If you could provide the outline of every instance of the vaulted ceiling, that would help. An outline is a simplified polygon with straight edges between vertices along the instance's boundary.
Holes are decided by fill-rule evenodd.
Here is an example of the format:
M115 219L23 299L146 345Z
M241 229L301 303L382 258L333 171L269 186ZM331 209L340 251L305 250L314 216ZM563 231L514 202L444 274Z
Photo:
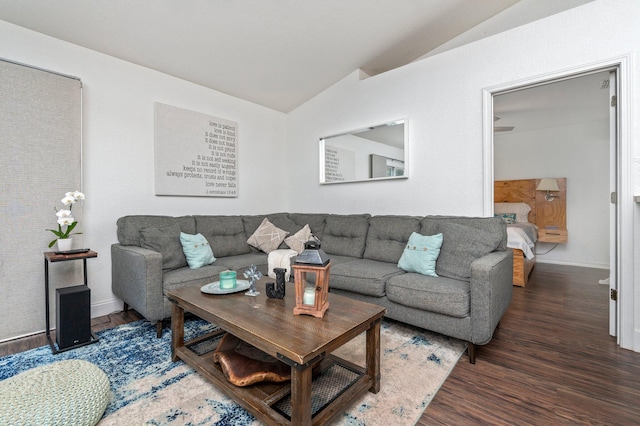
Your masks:
M55 0L5 0L0 3L0 19L41 33L284 112L288 112L359 68L369 75L378 74L414 61L450 40L502 12L521 0L234 0L183 1L171 0ZM511 19L514 27L589 0L565 0L544 6L537 0L522 0L537 8L536 13L524 13L532 9L522 8L518 19Z

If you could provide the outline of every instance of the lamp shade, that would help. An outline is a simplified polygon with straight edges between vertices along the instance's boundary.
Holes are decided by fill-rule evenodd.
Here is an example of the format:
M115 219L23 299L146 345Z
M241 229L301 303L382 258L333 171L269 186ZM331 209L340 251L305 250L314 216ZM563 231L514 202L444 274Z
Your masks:
M545 178L541 179L539 184L536 189L539 191L558 191L560 190L558 185L556 179L550 178Z

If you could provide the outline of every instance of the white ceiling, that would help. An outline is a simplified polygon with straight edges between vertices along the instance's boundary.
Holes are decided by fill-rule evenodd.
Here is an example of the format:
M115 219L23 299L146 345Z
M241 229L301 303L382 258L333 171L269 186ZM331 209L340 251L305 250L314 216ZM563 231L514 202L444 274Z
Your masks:
M609 71L598 72L518 90L495 96L493 102L495 116L501 118L493 124L497 126L514 126L513 131L508 133L524 132L546 128L552 128L576 125L584 123L609 120Z
M373 75L410 63L520 1L516 0L212 0L205 1L152 0L1 0L0 19L54 37L284 112L290 111L359 68ZM517 26L590 0L521 0L530 8L510 9L508 25ZM478 31L476 38L488 36L487 31Z

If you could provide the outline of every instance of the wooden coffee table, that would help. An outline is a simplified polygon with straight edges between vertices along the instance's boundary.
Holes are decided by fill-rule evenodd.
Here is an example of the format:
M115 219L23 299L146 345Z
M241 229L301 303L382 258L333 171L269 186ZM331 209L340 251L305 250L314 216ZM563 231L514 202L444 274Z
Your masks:
M272 280L263 277L256 285L260 295L256 297L245 296L244 291L225 295L211 295L202 293L199 286L190 286L169 291L166 296L173 302L171 322L172 336L172 361L181 359L230 396L262 422L270 424L318 425L327 423L341 415L349 403L368 391L376 394L380 388L380 324L386 309L382 307L329 293L330 307L323 318L293 314L295 299L293 283L286 283L286 296L283 300L266 298L265 283ZM226 380L219 364L213 363L213 353L209 352L199 355L192 347L223 332L228 332L268 354L291 366L291 382L282 384L264 382L245 387L237 387ZM312 372L323 371L333 367L349 369L356 377L334 398L314 414L312 404ZM361 367L332 355L334 351L366 330L366 367ZM185 310L218 326L221 330L184 342L184 314ZM290 415L278 408L284 402L290 409Z

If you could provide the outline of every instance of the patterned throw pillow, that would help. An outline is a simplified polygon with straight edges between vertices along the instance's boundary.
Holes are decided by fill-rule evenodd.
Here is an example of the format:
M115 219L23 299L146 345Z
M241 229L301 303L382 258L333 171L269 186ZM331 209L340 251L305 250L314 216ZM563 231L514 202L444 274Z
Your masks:
M299 255L304 249L304 244L311 239L312 234L308 224L305 225L305 226L293 235L285 238L284 242L293 250L295 250Z
M288 232L278 228L274 225L265 217L260 225L247 241L248 244L266 253L269 253L278 248L288 234Z
M197 269L206 265L212 264L216 259L206 238L200 233L194 235L181 232L180 235L180 241L188 264L191 269Z
M437 277L435 270L437 260L443 240L442 233L431 236L426 236L413 232L410 237L406 247L398 263L399 268L407 272L413 272L429 276Z
M494 217L502 218L506 223L507 224L511 224L516 223L516 213L494 213Z

